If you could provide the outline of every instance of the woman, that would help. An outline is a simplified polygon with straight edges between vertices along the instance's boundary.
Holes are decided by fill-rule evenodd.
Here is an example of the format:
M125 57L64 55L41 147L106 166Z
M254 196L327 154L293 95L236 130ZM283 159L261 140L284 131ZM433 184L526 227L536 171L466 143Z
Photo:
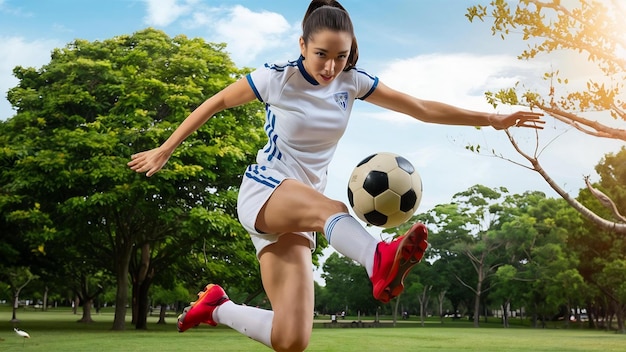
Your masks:
M258 99L266 105L266 131L269 142L258 152L257 163L246 168L238 199L238 213L241 223L250 234L257 251L264 288L272 306L272 311L234 304L219 285L208 285L197 301L187 308L179 318L178 329L182 332L201 323L213 325L225 324L277 351L302 351L308 346L312 328L314 303L311 250L315 245L314 232L321 232L337 251L363 265L372 281L374 297L385 303L402 292L404 275L421 259L426 246L427 230L422 224L416 224L406 234L391 242L378 242L350 215L346 204L323 196L326 180L326 172L338 142L346 127L354 101L360 99L382 107L406 114L422 121L449 125L492 126L499 130L513 126L541 128L540 114L520 111L508 116L465 110L437 102L420 100L387 87L374 76L356 68L358 49L350 17L343 7L335 0L313 0L303 19L303 33L299 40L301 58L281 65L265 65L211 97L190 114L161 147L133 155L129 165L132 169L150 176L161 169L177 146L217 112Z

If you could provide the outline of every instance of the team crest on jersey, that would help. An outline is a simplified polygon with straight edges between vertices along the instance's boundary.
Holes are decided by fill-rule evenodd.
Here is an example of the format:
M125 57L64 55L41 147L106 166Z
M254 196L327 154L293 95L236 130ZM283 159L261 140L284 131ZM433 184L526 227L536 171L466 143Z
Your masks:
M335 93L334 96L335 101L344 111L347 109L348 101L348 93L346 92L338 92L340 93Z

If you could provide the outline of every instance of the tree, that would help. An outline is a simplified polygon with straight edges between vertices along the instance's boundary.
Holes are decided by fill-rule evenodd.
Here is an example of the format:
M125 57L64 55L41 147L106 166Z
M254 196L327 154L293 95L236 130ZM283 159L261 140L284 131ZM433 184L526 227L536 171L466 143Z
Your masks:
M102 259L102 268L115 274L117 288L113 329L124 329L131 263L134 298L138 310L137 328L144 328L149 287L157 273L182 257L197 258L207 240L228 242L220 256L241 259L241 263L255 271L256 261L253 255L238 252L250 240L236 220L236 197L241 171L253 158L263 141L261 104L255 103L222 112L179 147L164 170L148 180L125 167L132 153L154 147L166 139L176 125L204 100L247 72L236 68L225 53L223 44L213 44L183 36L169 37L161 31L148 29L102 41L76 40L52 52L51 61L39 69L18 67L13 70L20 83L8 93L9 102L18 110L15 116L0 123L3 133L0 152L2 187L0 205L12 211L35 215L34 208L53 223L31 220L33 240L44 248L64 236L65 243L85 243L79 250L86 257ZM207 226L200 231L185 229L194 212L200 212ZM210 269L211 278L228 273L219 264ZM11 231L19 230L16 221L7 221L0 224ZM190 278L191 286L197 287L197 280L207 278L203 275Z
M519 284L523 282L515 279L518 275L516 268L509 263L498 268L494 276L493 289L490 296L493 300L499 302L502 313L502 319L503 327L508 328L509 326L509 316L511 309L513 303L518 303L521 301L521 297L524 287Z
M168 306L173 304L178 301L182 301L187 299L188 292L186 288L180 284L176 284L170 289L166 289L158 285L153 285L152 288L151 301L154 306L159 307L159 319L157 324L166 324L165 319Z
M331 313L349 310L354 313L369 314L375 313L379 305L372 295L372 286L363 267L362 267L351 259L333 252L325 261L323 267L324 272L322 276L325 280L326 284L325 288L329 302L327 303Z
M549 80L549 92L543 93L526 88L522 82L514 87L486 93L487 98L495 107L499 104L524 105L534 109L540 109L556 119L586 134L603 138L626 140L626 129L613 127L589 116L588 112L599 112L616 120L626 121L626 103L623 96L624 82L626 78L626 61L623 54L626 49L626 32L623 28L623 20L626 16L626 8L621 1L581 0L574 4L558 0L519 0L514 10L508 1L494 0L488 6L478 5L469 7L466 15L469 21L490 19L492 23L491 33L500 35L502 39L519 33L523 39L530 42L529 47L519 55L520 59L527 60L557 52L574 52L580 55L585 55L588 61L596 66L604 77L600 79L590 77L585 87L571 87L569 77L562 77L558 69L545 74L544 79ZM607 195L595 193L596 197L618 214L617 219L604 218L591 211L560 187L541 165L538 148L532 153L524 152L510 133L506 131L510 141L518 153L528 161L529 166L524 166L539 173L553 189L581 214L602 228L626 234L626 218L619 213L625 208L617 208Z
M5 275L12 293L12 317L11 322L19 322L16 315L16 312L19 306L19 297L22 290L32 281L37 279L38 277L32 274L29 268L25 267L16 267L9 270Z
M434 264L433 266L427 261L423 261L414 268L411 271L405 280L405 284L407 285L405 292L399 297L403 299L409 295L417 299L419 306L419 310L421 325L424 326L431 298L436 291L434 290L440 279L439 273L435 270Z
M619 231L600 228L594 222L586 221L578 232L573 233L573 241L568 241L568 249L576 253L579 259L578 268L585 281L599 290L600 295L593 297L596 302L608 302L605 308L588 306L589 311L596 311L598 316L602 315L603 321L608 321L610 326L609 312L617 318L617 331L625 333L626 299L623 295L623 283L626 279L625 272L618 270L626 260L626 239ZM622 148L618 153L607 154L595 168L600 176L600 181L592 186L595 190L612 195L616 207L621 208L626 207L626 189L624 185L626 181L626 149ZM616 216L613 211L603 206L593 194L589 188L581 191L578 197L579 201L598 214L606 218L610 218Z
M433 275L431 275L431 283L433 288L432 290L436 295L438 310L438 314L440 318L440 322L443 323L444 321L444 303L448 293L451 289L454 284L455 280L453 280L453 274L450 267L448 267L444 261L439 260L434 262L431 268Z
M582 224L581 216L562 199L547 198L542 192L528 192L523 194L508 196L502 204L499 220L499 225L495 234L504 244L504 250L501 254L504 265L498 269L492 284L491 298L498 300L502 306L504 316L503 323L507 327L507 311L509 306L513 304L533 313L534 324L540 319L544 321L553 317L560 307L567 311L567 307L580 303L580 299L586 291L577 268L578 258L565 246Z
M424 259L435 261L434 266L438 268L440 275L447 284L443 283L438 285L438 298L440 309L443 309L444 296L450 301L455 318L465 313L460 310L462 306L467 307L471 306L471 291L460 283L459 278L463 278L467 281L474 280L475 273L466 257L455 251L453 247L471 236L469 224L473 221L468 213L461 211L461 204L454 203L440 204L425 213L413 217L411 221L421 221L428 226L430 248L427 252L428 257ZM443 312L440 311L441 317L443 323Z
M493 234L494 226L501 208L497 202L507 190L503 188L496 190L480 185L476 185L454 195L453 204L458 205L458 213L465 217L465 222L457 222L466 234L450 245L450 250L466 257L476 273L474 285L465 278L456 275L458 281L474 293L473 311L475 328L479 326L480 306L484 293L490 289L487 285L489 279L495 272L498 266L502 265L493 254L504 244Z

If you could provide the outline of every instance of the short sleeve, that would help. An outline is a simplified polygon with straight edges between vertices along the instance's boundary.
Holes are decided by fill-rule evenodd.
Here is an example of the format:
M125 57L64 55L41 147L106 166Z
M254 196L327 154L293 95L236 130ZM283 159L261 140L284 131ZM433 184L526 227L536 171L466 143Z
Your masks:
M246 79L254 92L258 100L262 102L267 102L269 94L270 89L269 85L272 80L270 79L271 71L267 64L253 71L246 75Z
M356 98L362 100L366 99L376 88L379 82L379 78L376 76L370 74L364 70L358 68L354 68L350 71L354 74L354 81L356 89Z

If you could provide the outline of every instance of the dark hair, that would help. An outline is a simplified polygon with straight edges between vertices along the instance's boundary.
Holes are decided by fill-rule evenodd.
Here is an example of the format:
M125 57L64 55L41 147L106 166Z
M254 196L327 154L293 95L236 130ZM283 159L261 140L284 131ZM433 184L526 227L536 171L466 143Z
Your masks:
M337 0L312 0L306 12L302 22L303 33L302 37L307 44L312 35L322 30L326 29L334 31L341 31L350 33L352 37L351 49L348 57L348 61L343 71L349 70L356 66L358 59L358 46L351 19L344 7Z

